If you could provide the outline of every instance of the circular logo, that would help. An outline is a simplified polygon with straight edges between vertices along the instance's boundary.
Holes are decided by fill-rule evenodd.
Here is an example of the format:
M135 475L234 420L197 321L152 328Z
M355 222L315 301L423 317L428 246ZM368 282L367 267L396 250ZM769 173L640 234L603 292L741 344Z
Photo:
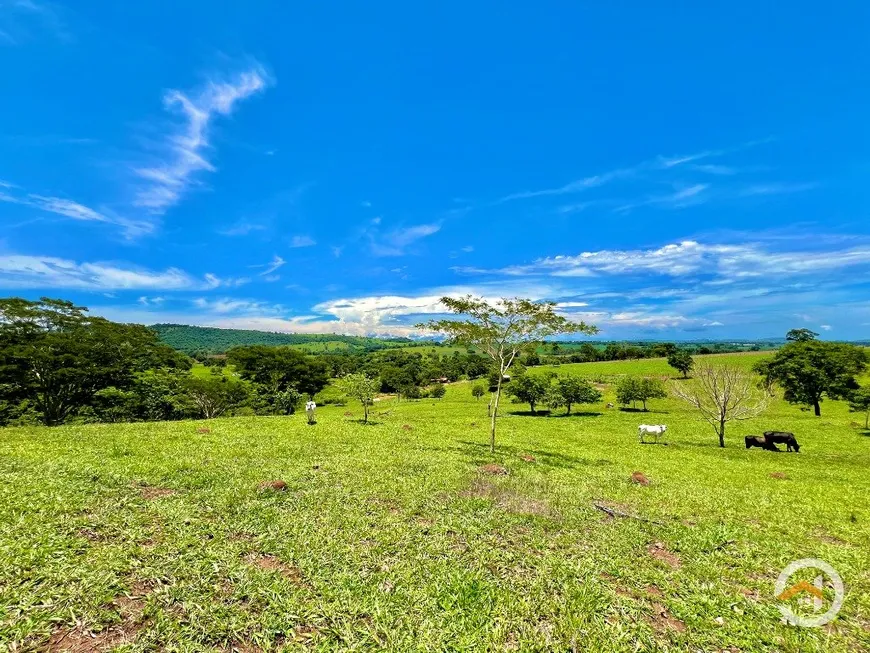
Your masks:
M808 558L792 562L781 572L775 585L775 597L780 600L779 609L789 624L805 627L817 627L829 623L837 614L842 607L845 591L841 577L832 566L823 560ZM814 569L825 573L819 574L812 581L802 580L794 584L789 584L789 579L797 572L804 569ZM808 606L807 611L816 613L811 615L797 614L788 602L798 597ZM832 602L823 595L825 575L829 578L834 590L834 597ZM827 603L830 603L826 611L818 615Z

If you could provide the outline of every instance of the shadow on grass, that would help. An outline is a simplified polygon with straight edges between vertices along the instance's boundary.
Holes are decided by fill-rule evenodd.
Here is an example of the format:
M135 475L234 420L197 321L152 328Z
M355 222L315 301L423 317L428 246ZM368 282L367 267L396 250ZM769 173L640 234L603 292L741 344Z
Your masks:
M555 417L559 418L568 417L593 417L602 415L603 413L591 411L585 411L573 412L569 415L563 413L561 414L555 414L550 410L539 410L534 412L528 411L512 411L504 413L507 415L519 417Z
M536 459L534 464L541 464L547 467L569 469L579 466L596 466L613 464L608 460L593 460L537 449L529 449L508 445L497 444L495 454L490 453L489 443L465 441L458 441L462 446L455 448L466 455L471 463L478 466L498 460L508 468L532 464L520 460L521 454L533 454Z
M655 410L639 408L627 407L618 407L620 412L632 413L651 414L669 414L669 411Z
M590 411L581 411L579 412L574 412L567 414L553 415L553 417L562 418L572 418L576 417L580 418L587 417L596 417L604 415L600 412Z

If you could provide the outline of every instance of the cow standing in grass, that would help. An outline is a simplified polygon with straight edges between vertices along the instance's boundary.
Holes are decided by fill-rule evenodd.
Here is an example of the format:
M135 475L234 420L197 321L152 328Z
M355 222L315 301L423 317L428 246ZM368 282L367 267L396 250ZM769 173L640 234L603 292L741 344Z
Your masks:
M800 452L800 447L793 433L787 432L768 431L763 434L765 441L772 445L779 443L782 444L786 444L788 453L792 451L796 452Z
M645 435L652 435L655 443L658 443L659 438L662 437L667 430L667 426L662 424L663 425L640 425L638 428L639 440L641 444L645 443Z

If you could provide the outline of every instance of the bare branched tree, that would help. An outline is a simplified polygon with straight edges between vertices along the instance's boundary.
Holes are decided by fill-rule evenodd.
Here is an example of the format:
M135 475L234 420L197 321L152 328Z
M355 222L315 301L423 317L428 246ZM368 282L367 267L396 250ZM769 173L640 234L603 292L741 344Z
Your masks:
M736 366L700 364L695 369L693 381L672 382L671 386L673 394L697 409L718 435L720 447L724 447L726 424L730 421L750 419L757 416L767 408L768 398L760 392L754 379L742 369Z
M594 334L598 331L596 327L582 322L575 323L556 313L556 304L552 302L539 302L518 298L504 298L491 303L482 298L469 296L461 298L442 297L441 302L448 311L466 318L455 320L435 320L417 326L447 335L451 342L475 347L487 355L493 362L498 375L490 414L491 420L490 443L491 452L495 450L496 422L503 378L521 352L533 351L536 345L549 336L566 333Z

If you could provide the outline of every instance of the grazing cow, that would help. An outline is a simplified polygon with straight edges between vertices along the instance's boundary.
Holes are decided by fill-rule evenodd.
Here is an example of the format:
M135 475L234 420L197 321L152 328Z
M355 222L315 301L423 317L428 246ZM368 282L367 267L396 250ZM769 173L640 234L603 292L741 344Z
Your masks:
M308 424L312 425L316 423L315 416L316 403L312 400L306 402L305 408L307 417Z
M645 435L652 435L655 443L658 443L659 438L663 436L667 429L667 425L645 425L645 424L638 427L639 440L641 444L645 443Z
M614 404L609 402L609 403L606 404L606 408L610 409L614 408Z
M745 438L745 445L747 449L754 447L758 447L769 451L780 452L780 451L773 443L768 441L765 437L759 436L747 435Z
M788 452L794 451L799 453L800 447L793 433L789 432L768 431L763 434L766 441L772 444L783 443L781 444L786 444Z

